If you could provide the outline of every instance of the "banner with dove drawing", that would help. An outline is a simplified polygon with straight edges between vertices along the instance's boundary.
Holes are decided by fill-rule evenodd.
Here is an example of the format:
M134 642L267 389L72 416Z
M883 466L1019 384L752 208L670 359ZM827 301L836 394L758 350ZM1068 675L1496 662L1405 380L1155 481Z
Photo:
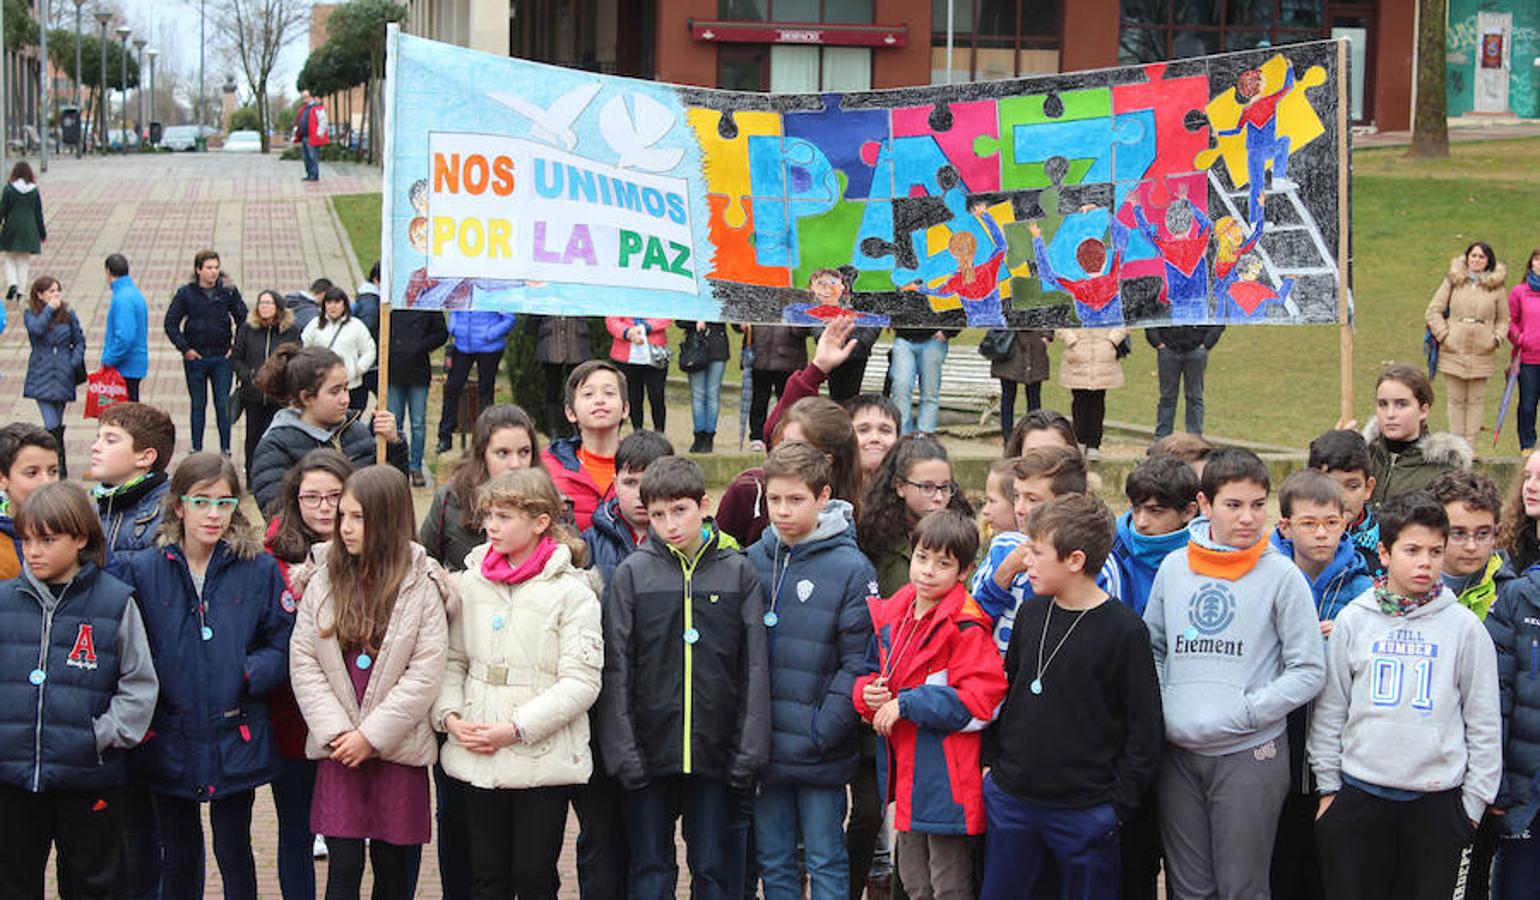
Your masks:
M740 93L627 79L489 55L393 31L389 42L383 271L397 308L482 309L575 315L617 314L734 322L814 324L848 313L871 325L1034 328L1220 323L1313 324L1339 321L1339 212L1347 197L1338 111L1339 53L1335 42L1323 41L1147 65L969 84L807 95Z

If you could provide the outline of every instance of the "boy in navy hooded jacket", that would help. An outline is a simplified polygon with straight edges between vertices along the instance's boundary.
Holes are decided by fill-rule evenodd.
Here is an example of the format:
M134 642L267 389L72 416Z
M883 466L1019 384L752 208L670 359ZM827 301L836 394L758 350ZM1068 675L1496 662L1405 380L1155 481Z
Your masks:
M770 762L755 802L754 826L759 866L767 897L800 896L797 845L801 839L812 900L844 900L849 894L849 870L845 842L846 787L855 776L859 758L857 717L850 694L856 678L870 670L866 656L873 632L867 602L877 594L876 570L856 546L850 503L831 499L831 466L824 454L808 443L792 441L777 446L764 465L769 526L748 552L767 594L763 619L768 629L772 717Z

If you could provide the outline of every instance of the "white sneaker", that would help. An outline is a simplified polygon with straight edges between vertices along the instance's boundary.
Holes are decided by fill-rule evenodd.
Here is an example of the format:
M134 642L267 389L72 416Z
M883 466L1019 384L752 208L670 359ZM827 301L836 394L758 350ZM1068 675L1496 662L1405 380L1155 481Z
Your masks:
M750 443L749 451L756 453L762 453L766 452L766 443L762 440L755 440Z
M325 838L321 835L315 835L313 845L313 859L326 859L328 856L328 850Z
M1085 452L1084 456L1087 461L1099 461L1101 458L1101 454L1098 448L1092 447L1088 447Z

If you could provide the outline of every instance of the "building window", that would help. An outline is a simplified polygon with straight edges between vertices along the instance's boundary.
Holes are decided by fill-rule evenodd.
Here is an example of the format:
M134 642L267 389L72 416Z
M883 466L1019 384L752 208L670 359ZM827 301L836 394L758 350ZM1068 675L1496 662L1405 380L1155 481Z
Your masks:
M947 62L948 0L932 0L932 83L1006 79L1032 74L1051 73L1059 70L1063 0L953 0L951 13L952 57L950 68Z
M840 24L873 24L874 0L719 0L718 13L721 19L728 21L761 21Z
M788 45L724 44L718 47L718 88L728 90L792 93L845 92L871 90L871 47L828 47Z
M1323 0L1122 0L1119 58L1124 65L1258 48L1327 37Z

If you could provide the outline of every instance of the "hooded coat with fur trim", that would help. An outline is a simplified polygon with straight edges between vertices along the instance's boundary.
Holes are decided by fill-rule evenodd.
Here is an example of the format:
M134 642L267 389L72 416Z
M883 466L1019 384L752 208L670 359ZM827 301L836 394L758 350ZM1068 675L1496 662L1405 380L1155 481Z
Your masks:
M1399 453L1393 452L1384 436L1379 433L1377 422L1372 419L1362 432L1368 446L1371 476L1375 479L1375 487L1369 503L1371 510L1377 510L1387 499L1402 493L1425 489L1444 472L1457 468L1469 468L1474 460L1474 451L1462 437L1448 432L1424 432L1412 446Z
M159 696L149 733L129 758L133 781L155 793L200 802L254 788L277 777L280 764L264 697L288 680L288 649L296 605L273 558L264 553L258 536L235 529L217 545L207 567L201 598L192 580L183 549L180 520L164 522L156 545L133 554L118 576L130 587L140 606L157 670L162 673Z
M1439 369L1447 375L1467 379L1488 378L1494 374L1496 350L1508 334L1509 310L1504 289L1507 271L1502 263L1495 264L1490 271L1469 274L1463 256L1452 259L1449 271L1427 307L1425 317L1428 328L1440 345L1438 360Z

